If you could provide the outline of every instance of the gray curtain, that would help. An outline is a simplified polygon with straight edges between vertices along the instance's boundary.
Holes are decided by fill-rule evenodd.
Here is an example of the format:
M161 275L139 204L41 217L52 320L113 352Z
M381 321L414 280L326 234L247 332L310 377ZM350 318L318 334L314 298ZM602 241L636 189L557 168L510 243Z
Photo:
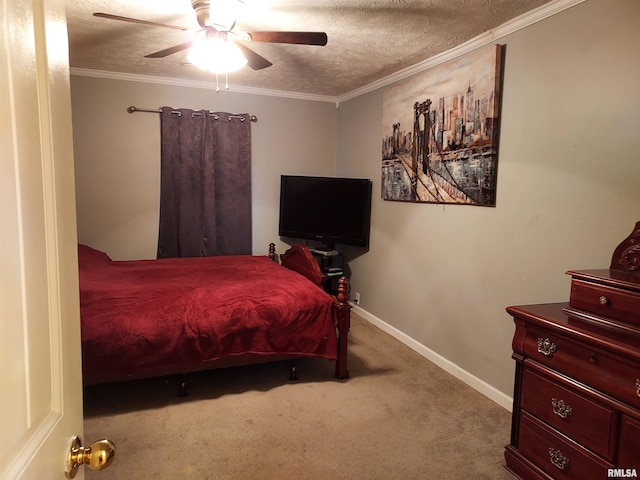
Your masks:
M163 107L161 113L161 186L158 258L250 254L252 249L251 214L251 135L250 116L246 114L234 114Z

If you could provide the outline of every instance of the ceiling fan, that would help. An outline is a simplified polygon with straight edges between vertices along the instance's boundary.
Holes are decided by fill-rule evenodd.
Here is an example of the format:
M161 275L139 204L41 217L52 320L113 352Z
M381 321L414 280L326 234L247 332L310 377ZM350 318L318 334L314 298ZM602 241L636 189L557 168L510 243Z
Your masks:
M241 65L232 67L223 67L219 70L208 69L217 73L224 73L240 68L246 63L254 70L259 70L272 66L271 62L242 43L247 41L305 45L323 46L327 44L327 35L323 32L277 31L257 31L243 32L234 30L236 22L234 7L240 4L243 0L190 0L196 15L197 21L201 28L196 34L194 39L147 55L146 58L162 58L195 47L194 51L203 44L215 44L239 49L242 55ZM191 31L188 28L105 13L97 12L93 16L115 20L186 31ZM206 55L211 56L210 50ZM201 50L200 56L204 55Z

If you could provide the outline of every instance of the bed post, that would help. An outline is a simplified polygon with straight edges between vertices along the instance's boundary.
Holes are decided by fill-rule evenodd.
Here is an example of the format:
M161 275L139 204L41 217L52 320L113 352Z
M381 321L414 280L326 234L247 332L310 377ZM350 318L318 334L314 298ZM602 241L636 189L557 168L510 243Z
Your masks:
M336 362L336 370L335 374L337 378L342 379L349 378L349 374L347 362L348 334L350 327L350 320L351 306L348 300L349 285L347 277L340 277L338 284L337 307L338 323L338 354Z
M272 261L276 262L275 243L270 243L269 246L268 253L269 251L268 256Z
M333 295L334 301L334 307L337 318L337 323L336 327L338 331L337 348L337 355L335 372L335 376L339 379L345 379L349 378L348 364L348 334L350 326L351 305L348 300L349 296L349 280L345 277L340 277L338 284L338 289L337 296ZM318 262L314 259L307 246L296 244L280 255L280 260L282 265L304 276L310 280L321 289L325 276L321 271Z

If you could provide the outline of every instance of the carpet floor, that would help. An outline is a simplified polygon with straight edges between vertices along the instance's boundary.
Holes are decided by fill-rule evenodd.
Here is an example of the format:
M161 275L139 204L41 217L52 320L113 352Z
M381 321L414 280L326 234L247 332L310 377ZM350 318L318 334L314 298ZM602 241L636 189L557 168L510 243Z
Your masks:
M318 358L297 361L298 381L288 381L288 364L282 362L195 373L188 376L188 397L177 397L178 378L164 377L85 387L85 445L100 438L110 438L118 448L114 463L102 472L85 470L87 480L133 479L308 480L430 480L514 480L504 468L503 447L509 443L511 417L510 413L376 327L354 314L350 336L349 380L339 382L333 378L333 363Z

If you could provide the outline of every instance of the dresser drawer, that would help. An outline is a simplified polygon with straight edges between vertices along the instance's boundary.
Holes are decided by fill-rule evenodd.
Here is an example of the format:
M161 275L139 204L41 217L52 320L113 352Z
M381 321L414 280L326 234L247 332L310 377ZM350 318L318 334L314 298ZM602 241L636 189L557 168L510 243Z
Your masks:
M521 407L544 422L586 447L610 461L614 460L615 452L614 427L617 416L617 412L591 398L584 392L579 392L562 382L549 379L525 366L523 373Z
M588 480L601 480L607 478L607 470L614 467L588 450L569 440L523 410L521 416L519 438L519 451L537 466L555 479Z
M571 283L570 306L587 312L625 322L640 325L640 294L573 278Z
M635 468L639 476L640 474L640 421L626 416L622 417L620 433L620 442L617 466L624 469L631 468Z
M534 327L528 328L524 346L524 355L561 373L598 390L605 394L618 399L636 408L640 408L640 369L637 364L626 358L578 341L552 331L548 331L543 328Z

